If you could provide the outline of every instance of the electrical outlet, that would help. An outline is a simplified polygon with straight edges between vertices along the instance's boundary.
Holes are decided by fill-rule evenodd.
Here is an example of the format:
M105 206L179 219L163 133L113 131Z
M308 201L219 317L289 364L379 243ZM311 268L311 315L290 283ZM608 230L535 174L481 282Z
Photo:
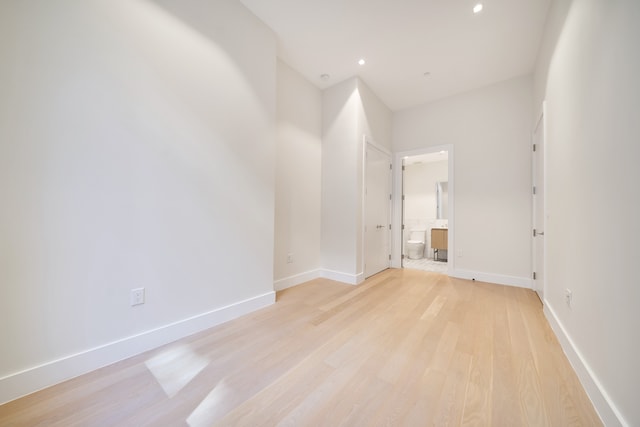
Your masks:
M143 288L135 288L137 289L132 289L130 293L130 302L131 306L134 306L144 304L145 300L145 289Z
M572 301L572 292L569 288L565 289L565 301L568 307L571 307Z
M293 254L291 253L290 252L287 256L287 263L293 263Z

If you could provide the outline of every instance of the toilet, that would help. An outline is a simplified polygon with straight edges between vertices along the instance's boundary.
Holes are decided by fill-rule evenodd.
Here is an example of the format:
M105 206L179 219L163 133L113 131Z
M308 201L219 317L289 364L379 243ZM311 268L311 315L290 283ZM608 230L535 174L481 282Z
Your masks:
M409 259L422 259L424 254L425 245L426 229L420 228L411 229L407 243L407 250Z

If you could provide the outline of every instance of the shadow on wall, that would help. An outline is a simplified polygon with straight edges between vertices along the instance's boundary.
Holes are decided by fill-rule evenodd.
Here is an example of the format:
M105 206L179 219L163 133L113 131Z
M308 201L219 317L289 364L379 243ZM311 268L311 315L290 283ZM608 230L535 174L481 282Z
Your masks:
M187 2L176 0L147 0L181 21L192 30L205 38L211 43L224 50L227 57L237 66L235 72L239 75L243 76L243 80L250 85L252 92L256 95L255 100L264 110L271 111L276 107L271 103L272 95L264 89L272 90L272 85L263 84L269 73L262 73L265 61L272 62L274 71L276 66L276 58L269 49L256 57L256 51L251 46L253 38L243 33L247 28L239 28L235 23L245 21L251 17L256 21L251 29L263 34L265 38L275 37L273 33L256 17L251 13L239 2L235 0L217 0L213 2ZM190 49L190 45L185 45L185 49Z

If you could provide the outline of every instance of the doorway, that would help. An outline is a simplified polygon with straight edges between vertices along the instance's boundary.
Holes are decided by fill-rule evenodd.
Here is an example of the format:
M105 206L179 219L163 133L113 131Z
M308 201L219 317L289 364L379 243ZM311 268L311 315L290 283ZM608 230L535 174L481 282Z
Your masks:
M453 260L453 147L449 145L411 152L399 153L395 162L401 166L396 176L396 189L400 195L395 211L400 223L400 233L394 237L394 254L398 254L399 267L416 269L447 274L452 270Z
M533 217L532 264L532 272L533 286L541 301L544 303L545 279L545 229L546 222L545 199L545 114L546 105L543 101L542 111L538 119L533 133L532 162L532 178L533 184L532 199Z
M364 152L364 238L364 266L363 271L366 278L386 269L390 266L391 253L390 249L391 209L391 156L381 149L366 140Z

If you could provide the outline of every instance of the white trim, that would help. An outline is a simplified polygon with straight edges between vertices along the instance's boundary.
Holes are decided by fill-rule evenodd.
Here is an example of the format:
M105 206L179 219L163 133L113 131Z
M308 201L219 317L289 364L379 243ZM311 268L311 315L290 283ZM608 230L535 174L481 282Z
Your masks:
M605 426L622 426L626 427L631 426L626 421L589 366L561 323L553 310L546 299L543 305L544 314L557 337L564 352L577 375L585 391L591 400L598 415Z
M317 269L301 273L274 281L274 290L278 291L293 287L317 278L321 277L321 269Z
M452 277L464 279L491 283L509 286L519 287L528 289L532 289L532 279L524 277L512 276L481 272L459 269L450 269L448 275Z
M0 378L0 405L4 403L111 364L207 329L275 303L275 292L272 291L261 295L182 320L151 330L52 361Z
M364 273L352 274L323 269L321 272L321 277L349 284L356 285L364 281Z
M390 151L385 147L375 142L369 135L365 134L363 134L363 140L364 144L369 144L376 148L378 150L386 154L391 159L392 155L391 151Z

